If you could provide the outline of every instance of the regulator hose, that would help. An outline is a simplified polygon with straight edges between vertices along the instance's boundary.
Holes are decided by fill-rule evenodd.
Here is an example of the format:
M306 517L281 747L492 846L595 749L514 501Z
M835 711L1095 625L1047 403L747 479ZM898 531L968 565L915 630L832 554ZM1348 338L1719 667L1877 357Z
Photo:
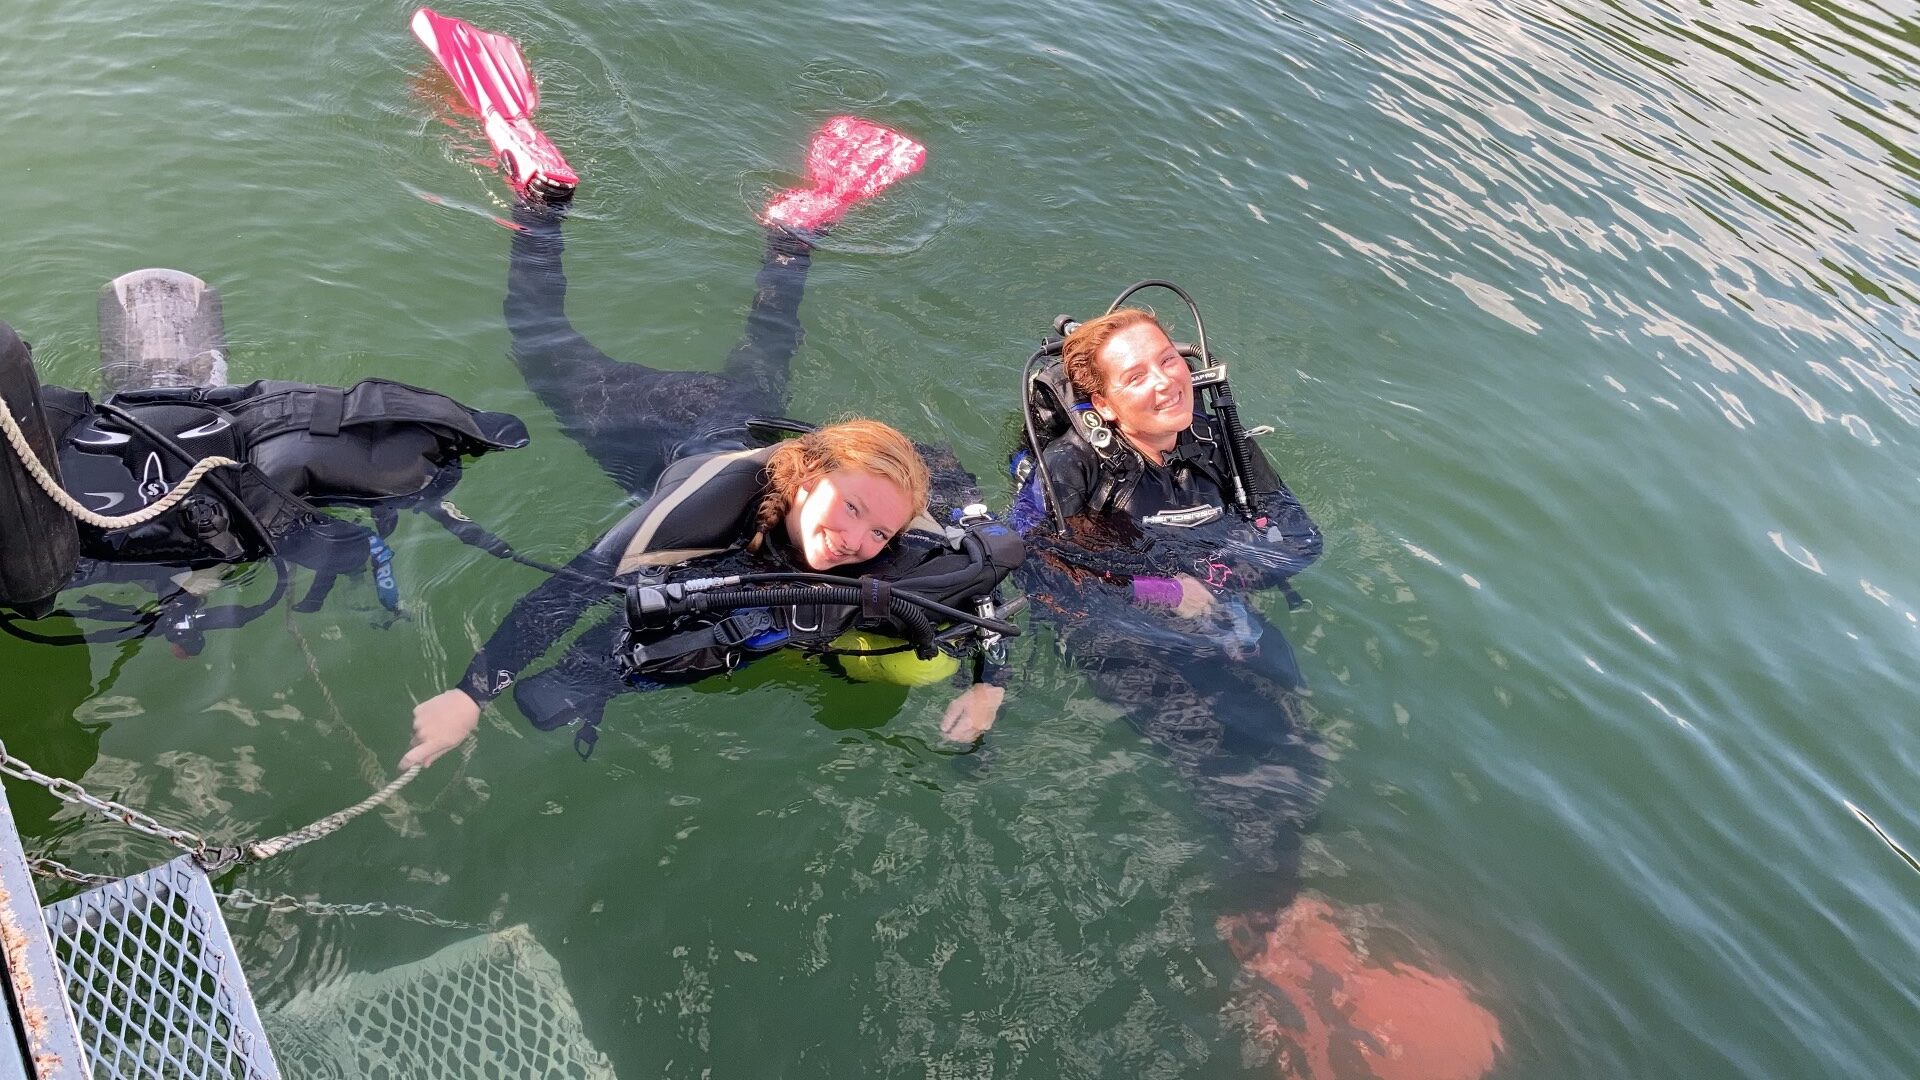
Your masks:
M808 583L802 588L741 590L730 590L747 595L750 599L732 602L725 607L778 606L801 604L822 604L859 607L862 603L861 581L878 580L865 578L852 582L847 579L824 574L804 572L770 572L757 574L741 575L738 579L740 584L783 581ZM891 594L894 599L906 602L947 620L967 624L1005 636L1020 636L1018 625L949 606L931 599L911 589L892 587ZM841 591L852 599L820 599L823 591ZM723 590L688 593L687 602L699 597L719 595ZM724 605L708 605L693 610L713 610Z
M1060 352L1060 343L1049 342L1033 353L1023 367L1022 408L1027 448L1040 481L1039 487L1045 512L1057 528L1066 529L1066 523L1058 516L1058 503L1034 424L1034 409L1030 399L1033 389L1035 364L1047 356ZM1062 315L1056 322L1056 326L1061 326L1067 317Z

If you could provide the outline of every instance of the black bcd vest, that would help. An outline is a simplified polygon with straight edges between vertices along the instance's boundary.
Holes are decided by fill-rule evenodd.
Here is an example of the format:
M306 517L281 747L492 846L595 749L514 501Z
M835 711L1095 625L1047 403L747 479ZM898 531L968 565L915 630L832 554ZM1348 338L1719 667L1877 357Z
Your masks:
M323 506L363 505L380 514L408 501L438 496L458 479L461 457L527 445L526 427L512 415L471 410L444 395L388 380L368 379L346 389L274 380L214 388L166 388L121 393L97 404L85 393L54 386L43 387L43 408L58 444L63 486L81 504L102 515L123 516L161 499L202 458L221 455L243 464L210 470L188 497L149 523L114 529L81 526L83 555L102 562L204 567L279 556L323 572L341 573L366 564L370 530L322 512Z

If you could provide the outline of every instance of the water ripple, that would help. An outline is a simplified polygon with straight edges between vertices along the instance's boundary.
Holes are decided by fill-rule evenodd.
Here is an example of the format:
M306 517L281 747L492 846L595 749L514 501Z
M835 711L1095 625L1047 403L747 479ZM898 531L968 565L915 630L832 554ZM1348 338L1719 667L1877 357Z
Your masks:
M1701 375L1727 421L1743 427L1752 417L1714 376L1745 375L1816 422L1844 420L1857 410L1818 389L1844 363L1847 392L1866 390L1909 425L1920 418L1920 405L1906 388L1915 376L1911 307L1920 285L1906 250L1920 189L1912 155L1899 146L1897 110L1856 88L1911 89L1893 29L1865 20L1829 21L1797 8L1782 8L1780 25L1737 24L1713 8L1685 21L1661 9L1627 6L1600 20L1581 12L1544 5L1436 7L1386 4L1356 11L1369 54L1380 62L1368 95L1373 106L1406 133L1361 171L1369 182L1399 193L1418 211L1421 235L1342 237L1340 242L1399 281L1414 273L1450 282L1494 317L1531 331L1551 303L1569 308L1597 334L1666 342L1708 369ZM1772 368L1763 330L1818 355L1803 379ZM1649 274L1668 301L1651 301L1631 277ZM1478 274L1460 263L1498 268Z

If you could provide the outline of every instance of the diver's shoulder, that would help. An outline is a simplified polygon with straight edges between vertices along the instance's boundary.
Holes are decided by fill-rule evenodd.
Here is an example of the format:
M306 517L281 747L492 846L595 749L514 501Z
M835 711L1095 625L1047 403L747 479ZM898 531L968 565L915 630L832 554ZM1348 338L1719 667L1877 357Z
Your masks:
M1099 466L1099 453L1083 438L1070 434L1055 439L1047 445L1042 455L1049 471L1057 473L1063 470L1090 473Z
M767 490L766 459L772 448L759 448L692 455L675 461L664 470L652 494L632 510L596 546L616 561L622 574L639 565L671 565L697 555L731 547L750 533L760 500Z
M1218 418L1203 412L1196 412L1191 425L1178 436L1178 441L1190 444L1199 443L1217 445L1223 437L1224 429Z
M710 487L729 487L735 485L743 478L757 480L774 448L770 446L718 451L688 455L674 460L662 471L649 501L679 493L684 488L695 491Z

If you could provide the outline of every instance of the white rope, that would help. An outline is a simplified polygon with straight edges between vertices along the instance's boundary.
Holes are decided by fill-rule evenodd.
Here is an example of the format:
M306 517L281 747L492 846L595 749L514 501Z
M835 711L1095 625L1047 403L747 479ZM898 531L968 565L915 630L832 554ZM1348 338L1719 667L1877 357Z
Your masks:
M217 456L204 457L192 467L177 485L158 501L130 514L114 517L100 515L80 504L64 491L35 454L9 408L0 407L0 429L30 475L56 504L80 521L104 529L117 529L145 523L165 513L187 496L203 476L213 468L241 464L233 459Z
M285 835L248 844L247 851L252 860L263 860L330 834L357 817L390 798L419 774L424 766L415 765L410 767L381 789L358 803Z

